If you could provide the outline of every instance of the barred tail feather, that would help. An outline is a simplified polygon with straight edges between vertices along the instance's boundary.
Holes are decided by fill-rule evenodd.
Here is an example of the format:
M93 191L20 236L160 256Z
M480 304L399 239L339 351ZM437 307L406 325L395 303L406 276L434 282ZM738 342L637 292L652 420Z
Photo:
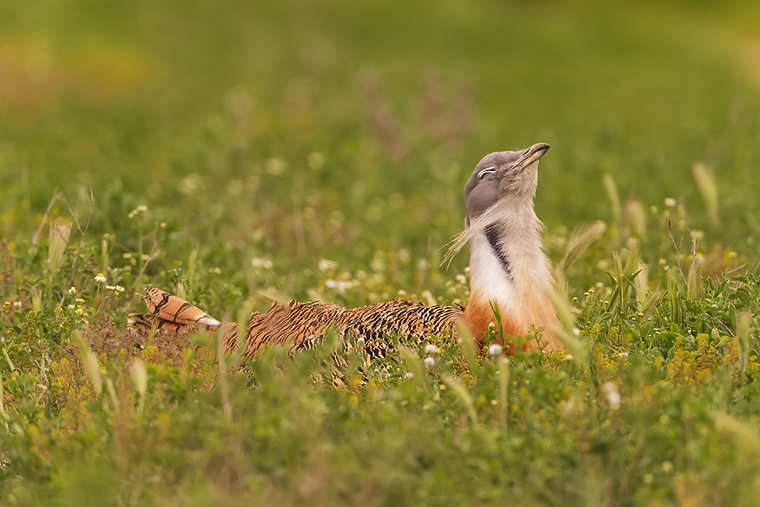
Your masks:
M150 312L163 320L179 324L197 324L212 327L220 326L220 322L198 308L184 300L160 289L147 285L145 288L145 294L141 296L145 302Z

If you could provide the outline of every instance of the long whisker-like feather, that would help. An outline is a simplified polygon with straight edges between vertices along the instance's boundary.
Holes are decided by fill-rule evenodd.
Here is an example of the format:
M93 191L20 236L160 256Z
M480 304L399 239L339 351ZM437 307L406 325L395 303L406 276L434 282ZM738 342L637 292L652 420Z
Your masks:
M508 221L509 217L513 212L513 207L512 200L508 195L500 199L491 207L473 221L460 234L455 237L448 243L449 247L440 265L444 265L448 268L452 260L461 250L464 246L477 232L482 230L488 225L498 221L501 222Z

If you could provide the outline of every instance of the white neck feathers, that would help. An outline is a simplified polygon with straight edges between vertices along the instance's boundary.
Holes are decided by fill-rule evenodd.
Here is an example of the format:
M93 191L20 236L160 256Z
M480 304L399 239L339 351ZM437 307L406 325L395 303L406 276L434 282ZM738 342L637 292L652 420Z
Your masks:
M470 239L471 266L471 289L498 306L502 313L523 317L517 319L526 332L532 323L541 324L539 316L534 314L538 302L541 307L546 300L545 293L551 286L550 261L544 253L540 232L543 226L533 210L532 201L525 204L508 208L490 224L480 226Z
M535 214L532 200L507 197L470 224L465 233L470 242L471 264L471 297L464 317L473 333L483 332L482 326L493 320L493 314L488 315L491 304L498 306L503 320L505 334L523 335L529 332L532 326L547 328L557 322L556 315L545 293L553 286L549 260L543 251L541 235L543 225ZM557 348L550 336L546 334L550 349Z

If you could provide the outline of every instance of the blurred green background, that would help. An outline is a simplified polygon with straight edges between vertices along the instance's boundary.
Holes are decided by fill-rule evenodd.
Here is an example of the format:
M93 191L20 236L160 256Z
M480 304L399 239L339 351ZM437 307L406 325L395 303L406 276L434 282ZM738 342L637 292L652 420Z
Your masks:
M0 0L0 399L0 504L53 505L426 505L545 505L755 505L758 494L758 277L697 283L693 275L744 275L760 262L760 1L605 1L387 0ZM143 337L124 331L129 311L146 311L135 292L148 282L188 299L221 320L245 320L249 306L265 311L279 296L336 301L349 307L397 297L448 304L467 302L466 252L446 271L438 266L447 242L464 227L463 187L475 164L490 151L524 148L538 141L553 145L541 164L536 206L551 259L562 260L573 228L604 219L608 231L564 273L590 367L577 367L584 357L525 355L464 370L457 344L444 344L433 371L405 358L398 371L360 367L361 346L349 355L348 388L317 388L332 368L329 346L289 362L272 347L241 376L235 362L215 357L205 338ZM76 224L68 236L40 223L56 191L62 192L50 215L86 226L92 188L95 205L84 242ZM690 273L688 227L702 238ZM459 376L464 394L444 388L445 372ZM677 256L668 233L668 217L683 255ZM126 290L105 291L96 274Z
M614 177L622 200L639 199L646 210L672 196L687 207L692 226L706 231L706 244L727 243L739 251L757 255L752 237L758 234L760 178L754 173L760 159L760 5L751 1L633 2L623 5L591 1L462 1L444 0L361 2L330 0L259 1L143 0L121 1L74 0L2 1L0 20L0 230L7 241L30 236L57 187L77 211L87 214L87 189L92 186L97 204L91 234L110 233L128 250L127 214L139 204L148 205L151 220L167 222L169 244L162 245L167 259L184 258L197 245L206 264L220 267L227 277L256 256L275 256L275 270L296 272L327 256L351 267L366 265L376 250L409 249L416 256L439 259L441 247L463 227L463 184L479 159L491 151L522 148L539 141L553 146L541 165L537 211L551 231L600 219L615 221L602 181L604 173ZM719 189L721 226L711 225L692 174L696 161L714 172ZM467 263L466 255L457 258L459 269Z

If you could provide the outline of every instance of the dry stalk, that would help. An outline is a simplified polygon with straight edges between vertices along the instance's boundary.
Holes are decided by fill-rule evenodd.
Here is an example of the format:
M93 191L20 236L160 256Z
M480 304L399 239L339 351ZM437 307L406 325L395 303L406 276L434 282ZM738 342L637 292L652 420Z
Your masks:
M64 285L64 289L69 286L76 271L81 251L84 245L85 237L91 223L94 211L94 197L92 187L90 187L90 209L87 222L83 230L78 219L68 202L64 199L71 215L81 235L80 243L74 257L73 266L69 255L69 263L71 268L65 284ZM59 305L63 306L65 295L65 289L62 293ZM52 205L53 201L51 201L51 207Z

